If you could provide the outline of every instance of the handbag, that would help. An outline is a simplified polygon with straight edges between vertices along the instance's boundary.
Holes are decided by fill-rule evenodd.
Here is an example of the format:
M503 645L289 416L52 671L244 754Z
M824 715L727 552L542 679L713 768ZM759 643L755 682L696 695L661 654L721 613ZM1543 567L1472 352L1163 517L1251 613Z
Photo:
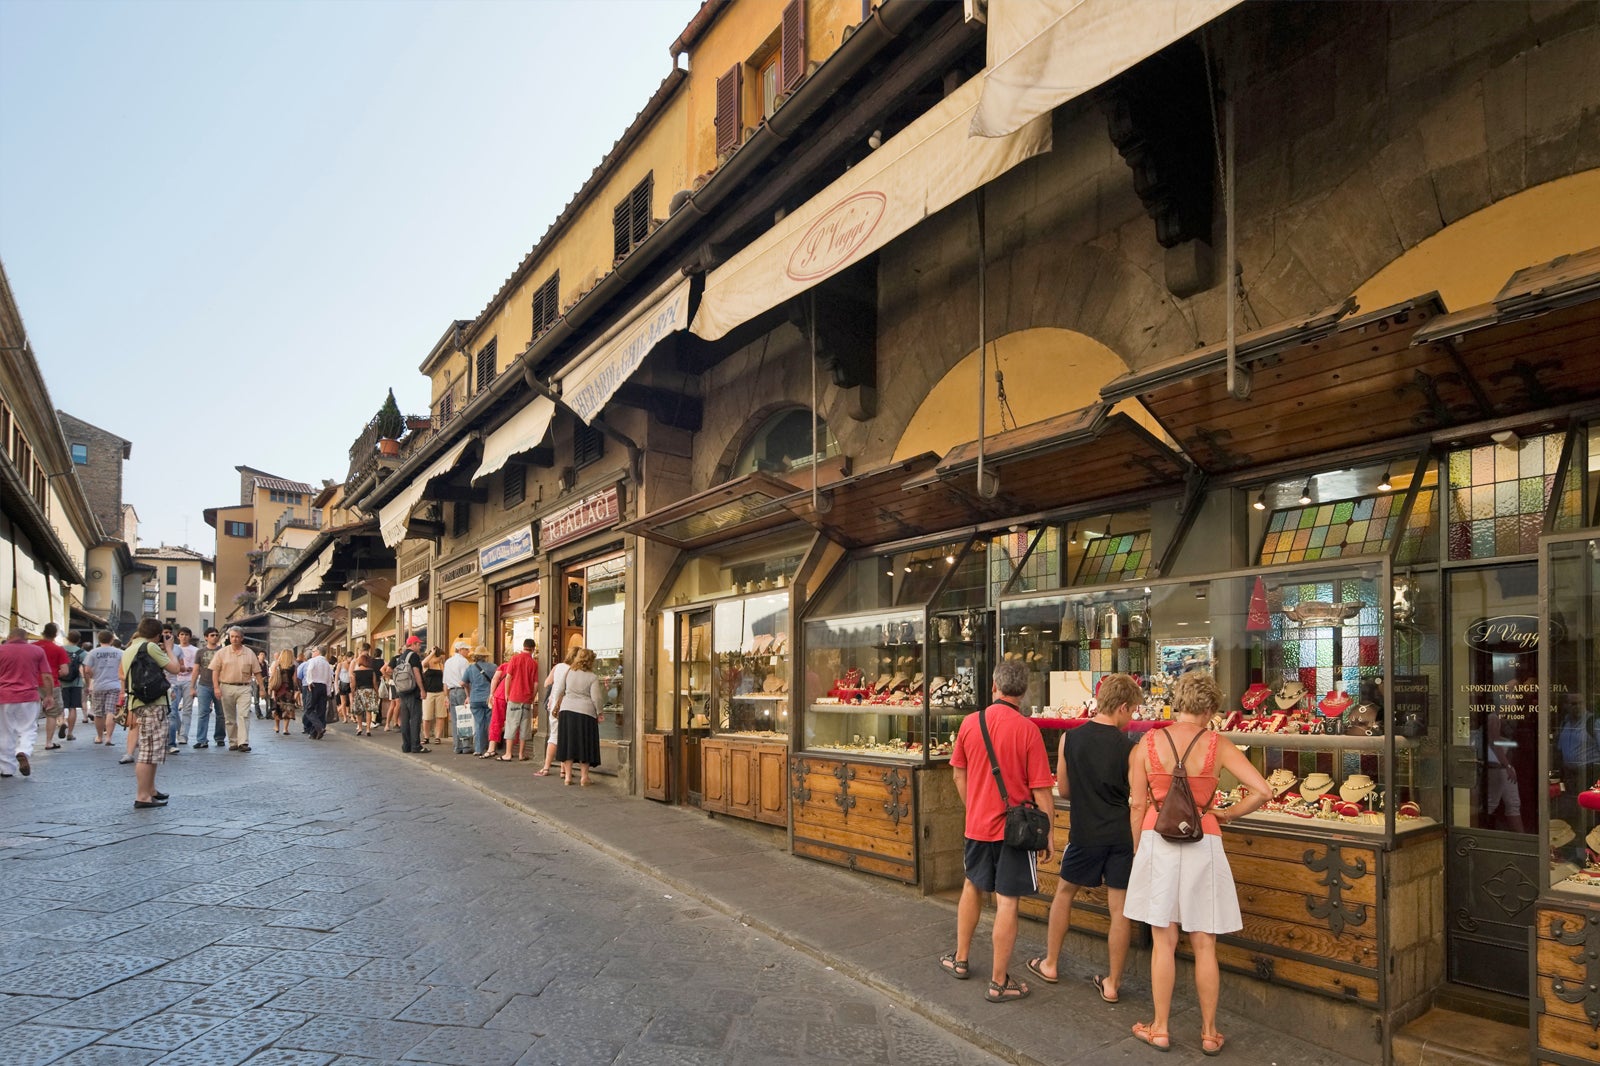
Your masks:
M1038 807L1031 798L1016 806L1011 804L995 754L986 720L986 709L978 711L978 718L990 765L1003 802L1006 806L1003 843L1007 846L1035 852L1047 850L1051 844L1052 822L1051 815Z
M1170 734L1163 730L1176 760L1171 772L1171 781L1165 800L1157 805L1152 791L1150 797L1158 812L1154 828L1161 837L1175 843L1195 842L1203 838L1203 810L1196 804L1188 778L1185 761L1204 732L1197 733L1180 757Z

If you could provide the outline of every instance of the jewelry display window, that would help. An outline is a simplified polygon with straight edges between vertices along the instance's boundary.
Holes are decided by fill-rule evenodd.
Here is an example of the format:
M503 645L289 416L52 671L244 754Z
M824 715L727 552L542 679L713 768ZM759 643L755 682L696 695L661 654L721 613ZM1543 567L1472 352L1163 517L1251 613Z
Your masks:
M925 620L923 611L891 611L837 619L810 621L805 624L804 747L810 751L921 761L931 755L949 756L950 738L942 735L929 745L925 727L923 679Z
M716 713L711 724L713 733L787 739L789 729L790 679L789 595L786 591L761 593L716 602L712 614Z
M1548 739L1542 820L1550 892L1600 905L1600 712L1600 643L1596 639L1597 594L1600 590L1600 549L1591 537L1546 538L1541 555L1544 598L1539 682L1549 726L1541 731Z

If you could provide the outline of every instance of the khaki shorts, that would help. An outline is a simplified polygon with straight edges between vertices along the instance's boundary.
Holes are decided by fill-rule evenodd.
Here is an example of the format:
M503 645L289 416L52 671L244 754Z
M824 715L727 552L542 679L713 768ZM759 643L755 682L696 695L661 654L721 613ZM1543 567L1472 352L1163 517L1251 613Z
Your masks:
M447 694L443 691L435 693L426 693L423 698L422 709L422 720L425 722L437 719L447 719L449 715L449 708Z

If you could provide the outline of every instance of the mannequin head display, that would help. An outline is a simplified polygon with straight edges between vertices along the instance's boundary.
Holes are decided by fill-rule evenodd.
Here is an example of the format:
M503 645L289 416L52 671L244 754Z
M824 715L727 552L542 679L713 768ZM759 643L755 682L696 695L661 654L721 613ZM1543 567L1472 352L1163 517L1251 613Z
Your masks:
M1313 773L1306 776L1300 787L1301 795L1311 800L1318 800L1333 787L1333 781L1331 776L1325 773Z
M1370 805L1373 798L1376 786L1372 778L1364 774L1351 774L1339 787L1340 798L1346 802L1366 806Z

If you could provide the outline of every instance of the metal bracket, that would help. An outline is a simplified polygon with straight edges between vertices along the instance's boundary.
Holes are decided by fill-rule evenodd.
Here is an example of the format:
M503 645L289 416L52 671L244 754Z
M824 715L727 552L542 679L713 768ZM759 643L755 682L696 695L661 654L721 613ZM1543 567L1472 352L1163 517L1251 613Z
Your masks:
M855 770L846 763L840 763L832 772L833 776L840 782L840 789L835 795L833 801L847 818L849 810L855 807L858 798L849 794L849 786L856 776Z
M792 786L790 792L791 803L795 806L802 806L811 799L812 791L805 785L811 768L804 759L796 759L791 767L791 774Z
M1314 849L1308 849L1303 853L1302 864L1313 872L1325 875L1318 883L1327 888L1327 900L1319 903L1311 893L1305 896L1307 911L1312 917L1326 920L1329 929L1336 936L1342 936L1346 925L1358 926L1365 924L1367 917L1366 905L1360 903L1346 906L1342 898L1343 891L1353 888L1353 881L1366 876L1368 870L1365 858L1358 858L1352 863L1343 862L1340 844L1328 844L1322 857L1318 858Z
M1554 995L1567 1004L1582 1004L1592 1030L1600 1031L1600 916L1590 916L1581 927L1568 931L1565 918L1553 918L1550 924L1550 934L1561 945L1581 949L1570 957L1571 961L1584 969L1584 976L1577 986L1570 985L1563 977L1553 977L1551 987Z
M889 793L889 797L883 806L885 812L890 818L894 826L898 827L901 820L909 815L909 805L899 801L909 784L909 779L897 769L891 769L880 776Z

